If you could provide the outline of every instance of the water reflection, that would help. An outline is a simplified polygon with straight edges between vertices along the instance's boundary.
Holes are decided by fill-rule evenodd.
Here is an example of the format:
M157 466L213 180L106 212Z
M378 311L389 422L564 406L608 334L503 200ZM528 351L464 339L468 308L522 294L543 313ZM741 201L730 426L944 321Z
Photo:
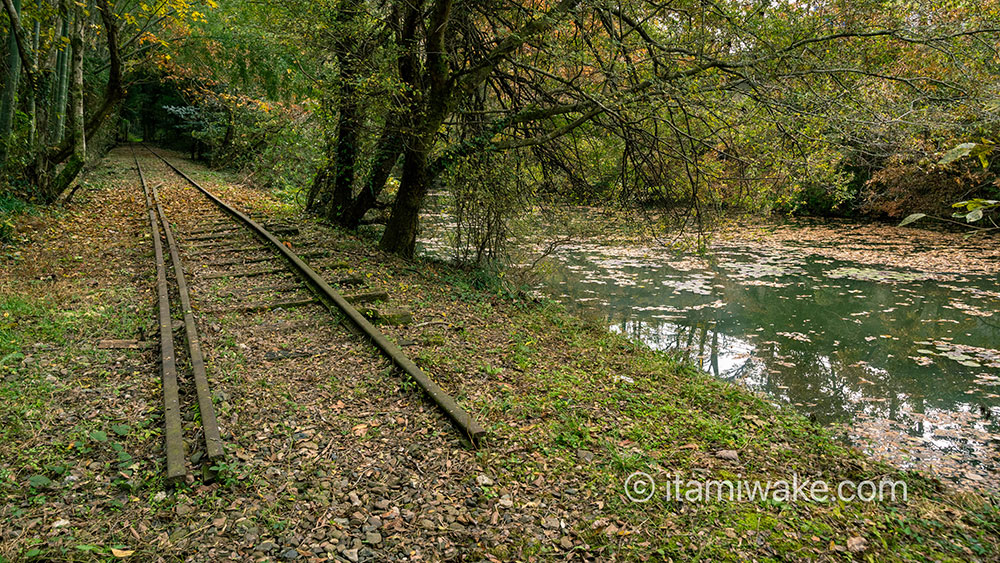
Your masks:
M846 424L852 437L872 452L904 465L914 466L973 484L985 482L998 489L994 470L1000 463L997 419L1000 415L1000 312L1000 286L996 279L884 269L821 258L805 249L716 247L707 258L678 255L657 249L579 244L561 248L551 259L549 275L540 288L570 307L604 315L610 328L658 349L683 350L708 372L793 405L821 422Z
M989 355L1000 340L1000 329L993 316L969 314L970 309L982 313L1000 310L1000 289L994 279L875 270L860 265L774 250L767 251L720 248L705 262L691 258L680 262L671 255L650 250L645 256L617 258L617 249L583 245L561 251L547 285L557 287L560 301L582 309L600 308L612 329L659 349L683 350L714 376L734 381L793 405L824 423L847 423L855 437L881 453L906 454L908 464L945 463L952 459L910 451L925 447L963 457L978 464L974 472L986 474L996 461L994 433L1000 430L990 410L1000 404L992 386L1000 369L1000 358ZM984 350L980 357L954 352L954 345ZM968 474L969 468L933 467L942 474Z

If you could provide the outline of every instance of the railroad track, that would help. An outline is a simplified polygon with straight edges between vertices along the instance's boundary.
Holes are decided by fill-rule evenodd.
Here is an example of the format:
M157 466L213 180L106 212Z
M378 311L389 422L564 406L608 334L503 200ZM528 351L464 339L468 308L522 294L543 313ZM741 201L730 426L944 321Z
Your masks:
M148 185L134 147L133 156L146 201L156 261L165 428L166 474L168 481L174 482L186 476L184 430L182 422L182 392L193 386L201 422L200 436L189 440L199 452L193 456L214 463L224 457L223 443L215 415L204 359L201 351L197 319L205 326L212 315L239 314L258 314L304 308L316 315L333 315L355 333L367 339L398 368L413 379L473 446L478 446L486 431L354 306L387 299L384 292L372 291L343 294L332 286L345 288L363 285L363 278L348 276L327 281L302 258L324 258L323 252L298 255L276 235L297 233L295 226L272 224L269 229L220 199L149 147L142 147L203 195L184 222L190 225L193 217L197 217L197 228L182 230L178 239L164 210L157 185ZM241 280L242 289L228 291L229 302L223 307L200 309L196 320L188 286L188 275L195 284ZM169 276L171 270L183 320L186 347L175 347ZM378 314L378 309L367 309L366 314ZM346 262L326 265L347 267ZM172 267L168 270L167 255Z

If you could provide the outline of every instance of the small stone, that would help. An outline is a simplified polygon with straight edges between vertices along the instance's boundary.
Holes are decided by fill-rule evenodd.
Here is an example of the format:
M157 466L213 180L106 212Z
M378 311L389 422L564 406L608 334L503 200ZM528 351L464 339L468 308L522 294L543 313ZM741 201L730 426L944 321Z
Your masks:
M484 474L481 474L476 477L476 481L479 486L483 487L494 486L494 481L490 477Z
M715 456L720 459L722 459L737 462L739 461L739 456L737 450L720 450L715 452Z
M377 532L367 532L365 541L370 544L378 544L382 542L382 536Z

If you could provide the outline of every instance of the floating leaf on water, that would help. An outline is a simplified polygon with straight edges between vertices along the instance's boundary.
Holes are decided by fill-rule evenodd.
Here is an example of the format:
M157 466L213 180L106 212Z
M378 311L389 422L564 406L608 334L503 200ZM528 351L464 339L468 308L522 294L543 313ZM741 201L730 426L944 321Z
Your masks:
M959 352L954 351L944 354L944 356L950 359L960 362L965 361L972 360L972 357L966 355Z
M828 277L836 279L843 278L847 278L862 281L868 281L886 283L909 282L943 278L943 276L927 272L911 271L901 271L881 270L870 268L843 267L824 272Z
M793 340L804 342L811 342L810 338L806 335L798 332L778 332L775 334L789 338Z
M951 300L950 305L954 308L959 310L971 316L975 316L988 317L993 315L993 311L988 311L965 303L957 300Z
M982 366L979 363L971 360L966 360L968 361L959 361L958 363L964 366L977 368Z

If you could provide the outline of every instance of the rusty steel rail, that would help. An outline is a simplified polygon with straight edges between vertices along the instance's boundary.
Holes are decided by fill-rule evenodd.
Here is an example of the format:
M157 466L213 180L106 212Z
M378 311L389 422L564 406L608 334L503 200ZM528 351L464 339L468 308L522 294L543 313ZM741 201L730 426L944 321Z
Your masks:
M168 482L176 482L186 475L183 434L180 413L176 360L173 340L172 325L165 261L156 212L154 208L153 201L134 151L133 156L144 194L150 225L156 263L161 362L161 369L164 406L165 432L166 478Z
M429 377L393 343L339 293L324 281L322 277L262 226L243 213L232 207L200 185L152 149L144 145L147 150L158 158L225 212L242 223L264 242L269 244L286 259L293 269L319 297L321 302L331 311L342 313L375 344L377 348L397 366L415 380L428 396L460 429L474 446L478 446L486 434L485 429L447 393Z
M223 446L208 382L197 326L195 322L183 267L172 231L159 199L155 184L151 189L153 202L159 216L171 257L182 310L188 348L206 447L206 457L211 461L220 460L224 455Z

